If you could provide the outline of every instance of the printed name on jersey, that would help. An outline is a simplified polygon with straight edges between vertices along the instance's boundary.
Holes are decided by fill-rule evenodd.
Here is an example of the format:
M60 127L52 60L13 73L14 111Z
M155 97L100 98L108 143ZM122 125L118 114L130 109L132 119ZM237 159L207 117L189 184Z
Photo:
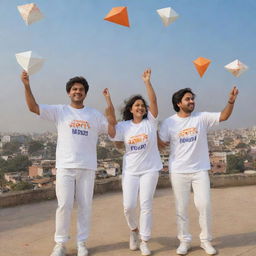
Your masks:
M188 128L181 131L180 131L178 135L180 139L180 144L190 142L196 141L198 132L196 128L194 127L192 128Z
M72 134L87 136L88 136L88 130L90 129L90 125L89 122L82 120L72 120L74 121L70 122L69 127L72 128Z
M128 144L134 144L147 141L148 139L148 135L143 133L144 134L134 135L136 136L131 136L128 141Z
M145 149L146 148L146 144L143 144L139 146L131 146L131 150L138 150Z
M81 128L86 129L90 129L90 125L89 122L82 120L74 120L68 125L73 128L78 128L76 129Z
M149 141L148 140L148 135L144 133L143 134L135 135L136 136L131 136L128 141L128 144L130 144L130 147L131 151L140 150L145 149L146 148L146 144L145 142ZM138 145L133 145L135 144L139 144L137 143L142 143L144 144Z

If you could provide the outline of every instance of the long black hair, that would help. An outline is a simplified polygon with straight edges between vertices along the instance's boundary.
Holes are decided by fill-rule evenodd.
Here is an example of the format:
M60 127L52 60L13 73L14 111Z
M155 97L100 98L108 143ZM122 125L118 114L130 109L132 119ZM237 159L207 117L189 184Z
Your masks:
M147 117L148 111L148 107L147 103L144 98L140 95L133 95L135 96L131 96L128 100L125 100L124 104L125 104L124 108L121 110L122 118L125 121L134 119L133 118L133 114L131 113L131 109L134 103L138 100L142 100L144 104L146 109L146 113L144 114L143 119Z

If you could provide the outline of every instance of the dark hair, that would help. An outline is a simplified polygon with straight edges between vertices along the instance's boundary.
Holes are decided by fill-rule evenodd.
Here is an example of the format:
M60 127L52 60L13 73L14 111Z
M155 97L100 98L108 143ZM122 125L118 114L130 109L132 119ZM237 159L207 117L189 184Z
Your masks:
M182 89L174 93L172 97L172 101L173 107L176 112L179 112L180 109L177 104L181 102L183 97L186 93L191 93L194 97L195 95L190 88L185 88L183 89Z
M126 99L124 103L125 105L121 112L122 116L122 117L124 121L131 120L133 119L133 115L130 111L134 103L138 100L142 100L146 108L146 112L143 118L144 120L147 116L148 112L148 106L144 98L140 95L133 95L135 96L131 96L127 101Z
M84 88L86 95L89 89L89 86L85 78L81 76L80 77L76 76L78 77L74 77L69 80L66 84L66 89L67 93L69 93L73 85L76 83L82 84Z

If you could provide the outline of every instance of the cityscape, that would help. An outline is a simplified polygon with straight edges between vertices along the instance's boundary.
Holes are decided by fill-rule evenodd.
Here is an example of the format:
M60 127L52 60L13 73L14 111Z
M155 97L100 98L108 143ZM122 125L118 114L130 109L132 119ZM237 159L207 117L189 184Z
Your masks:
M0 138L0 194L7 193L14 191L28 190L35 190L41 188L50 188L55 186L55 178L56 174L55 161L55 157L57 134L49 132L39 134L37 133L30 134L8 133L1 133ZM214 130L208 133L209 152L211 165L210 175L242 173L252 174L256 172L256 125L255 127L239 129L228 129ZM122 175L122 158L124 150L116 148L106 135L100 135L97 147L98 163L98 168L96 172L96 179L106 179L117 176ZM168 174L168 163L169 149L165 149L161 154L163 165L163 169L160 174Z

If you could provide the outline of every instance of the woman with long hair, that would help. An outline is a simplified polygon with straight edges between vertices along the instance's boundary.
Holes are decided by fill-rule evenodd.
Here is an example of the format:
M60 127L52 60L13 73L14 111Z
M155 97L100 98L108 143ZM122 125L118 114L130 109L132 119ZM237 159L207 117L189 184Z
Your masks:
M152 71L148 69L143 72L142 78L145 84L147 93L149 100L149 107L141 95L134 95L125 102L125 106L122 111L122 116L123 120L116 125L116 134L113 141L123 141L125 146L125 153L123 157L122 185L123 193L123 200L124 212L130 231L130 241L129 246L132 251L140 248L142 256L151 254L147 243L151 236L152 216L152 202L159 176L159 172L162 168L162 164L157 144L158 110L156 95L150 81ZM136 211L138 196L140 200L140 220L138 225ZM141 242L139 246L139 234L141 239Z

